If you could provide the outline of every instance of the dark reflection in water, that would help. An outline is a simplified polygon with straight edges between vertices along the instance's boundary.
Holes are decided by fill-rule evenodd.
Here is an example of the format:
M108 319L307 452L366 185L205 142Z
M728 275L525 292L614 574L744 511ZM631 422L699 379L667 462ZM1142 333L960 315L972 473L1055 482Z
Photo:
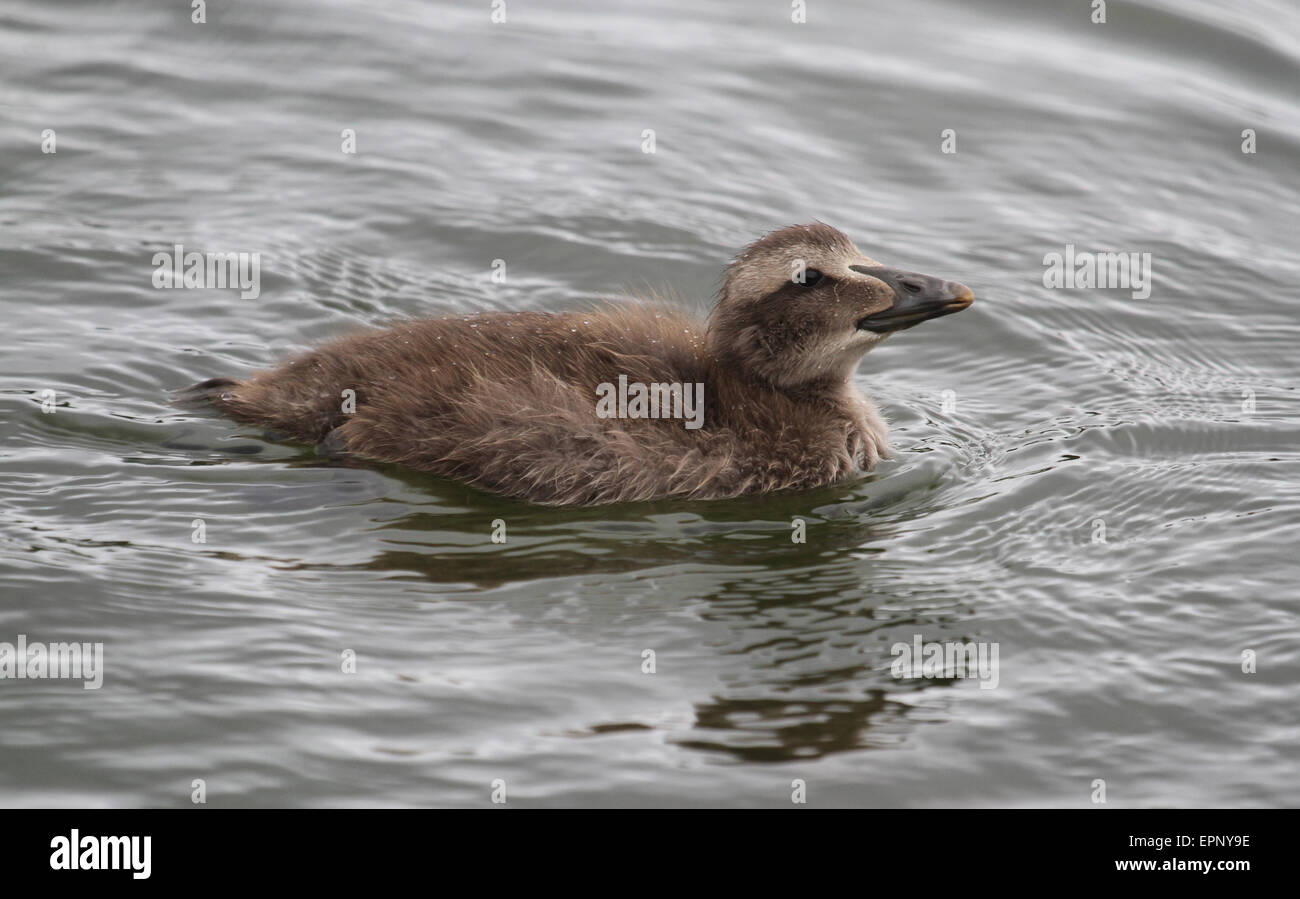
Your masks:
M825 504L840 508L863 495L841 485L820 495L705 504L667 503L594 510L542 510L491 498L510 523L509 547L492 552L448 546L437 535L480 527L485 513L412 512L385 522L377 531L385 542L402 542L410 548L381 550L355 568L444 584L462 583L488 589L510 583L660 569L690 563L730 569L758 568L753 574L716 580L714 593L690 606L703 621L720 625L709 650L725 660L726 690L695 701L693 727L668 739L679 747L757 763L790 762L855 750L897 745L922 718L907 719L914 707L889 695L950 686L954 680L896 681L889 675L892 628L904 639L923 626L929 639L956 639L955 623L973 611L942 586L928 590L894 582L888 566L879 580L872 561L901 526L893 520L874 522L859 515L822 520L805 511ZM602 722L572 736L593 736L655 727L645 722ZM780 519L782 509L816 529L814 541L792 543L788 521ZM584 610L566 607L566 623L580 630ZM430 485L416 478L424 488L461 491L458 485ZM695 599L679 596L678 609ZM891 606L892 612L877 615L879 606Z
M870 561L840 571L839 583L828 584L790 572L777 573L760 586L750 581L732 583L723 589L703 613L705 619L727 623L733 634L719 649L745 665L728 673L727 690L695 704L696 732L675 741L684 747L723 753L748 762L788 762L853 750L896 745L921 719L907 720L914 707L889 696L950 686L953 679L897 680L890 675L892 630L901 638L924 627L927 639L959 639L955 623L971 611L950 596L930 595L919 607L912 598L885 591L871 580ZM880 613L881 607L907 608L910 602L913 612ZM722 600L728 596L745 599L740 602ZM833 574L821 580L838 580Z
M864 698L853 700L823 700L731 699L720 697L696 704L695 729L708 735L675 740L675 744L689 749L728 754L739 761L765 763L797 761L872 746L869 729L890 724L901 724L910 707L887 698L885 690L868 690Z
M581 574L618 573L690 561L710 565L755 565L775 569L816 564L845 552L872 553L870 543L887 538L894 526L864 524L857 521L823 521L804 513L805 524L819 528L812 543L792 543L787 522L753 519L737 509L729 522L722 510L711 510L709 519L696 517L697 507L660 508L664 515L692 510L680 524L656 524L643 517L635 521L626 510L610 515L564 511L544 513L511 509L507 513L509 548L494 547L495 552L473 552L462 547L449 551L447 544L435 538L426 543L419 534L482 531L485 513L413 513L383 524L379 530L393 534L384 541L411 548L381 550L368 561L352 567L372 571L404 573L436 583L466 583L489 588L516 581ZM756 556L755 547L761 540L762 552Z

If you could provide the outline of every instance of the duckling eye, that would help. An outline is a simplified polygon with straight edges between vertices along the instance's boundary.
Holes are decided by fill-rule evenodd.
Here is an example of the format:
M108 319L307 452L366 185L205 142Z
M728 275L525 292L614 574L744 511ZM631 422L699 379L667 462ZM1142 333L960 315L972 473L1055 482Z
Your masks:
M814 286L821 281L823 275L819 270L813 269L805 269L804 276L801 286L808 287ZM797 281L793 283L801 283Z

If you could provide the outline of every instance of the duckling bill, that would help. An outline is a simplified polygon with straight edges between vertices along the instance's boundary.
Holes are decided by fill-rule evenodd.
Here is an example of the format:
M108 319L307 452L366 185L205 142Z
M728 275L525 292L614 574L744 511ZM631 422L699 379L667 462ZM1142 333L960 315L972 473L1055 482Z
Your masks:
M775 230L753 243L731 262L707 324L677 310L646 304L612 306L589 312L518 312L420 320L337 339L241 381L217 377L189 388L229 416L372 461L395 463L533 502L557 505L589 505L668 498L714 499L819 487L868 469L890 455L886 422L851 380L860 358L894 332L970 307L974 294L960 283L890 268L864 256L840 230L818 223ZM610 405L610 386L640 385L643 414L629 414L630 403ZM703 402L692 428L672 412L687 395Z

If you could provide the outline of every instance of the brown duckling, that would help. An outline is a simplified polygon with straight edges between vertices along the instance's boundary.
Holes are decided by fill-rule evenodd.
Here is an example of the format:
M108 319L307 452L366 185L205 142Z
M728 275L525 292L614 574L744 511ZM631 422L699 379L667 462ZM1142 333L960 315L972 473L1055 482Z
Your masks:
M675 497L709 499L821 486L868 468L889 455L886 424L873 404L851 382L860 357L895 331L969 307L974 294L962 284L889 268L863 255L843 233L823 223L783 228L755 241L730 264L707 326L683 312L649 304L611 306L588 312L488 314L414 321L337 339L241 381L215 378L190 388L232 417L370 460L395 463L541 504L596 504Z

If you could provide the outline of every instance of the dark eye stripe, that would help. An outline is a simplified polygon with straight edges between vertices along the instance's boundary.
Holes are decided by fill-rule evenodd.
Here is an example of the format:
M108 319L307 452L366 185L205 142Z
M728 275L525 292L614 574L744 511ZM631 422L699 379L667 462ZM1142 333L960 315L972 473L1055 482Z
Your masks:
M800 286L807 287L812 287L819 283L822 279L823 275L819 270L813 269L806 269L804 273L804 280ZM801 282L793 281L796 285Z

